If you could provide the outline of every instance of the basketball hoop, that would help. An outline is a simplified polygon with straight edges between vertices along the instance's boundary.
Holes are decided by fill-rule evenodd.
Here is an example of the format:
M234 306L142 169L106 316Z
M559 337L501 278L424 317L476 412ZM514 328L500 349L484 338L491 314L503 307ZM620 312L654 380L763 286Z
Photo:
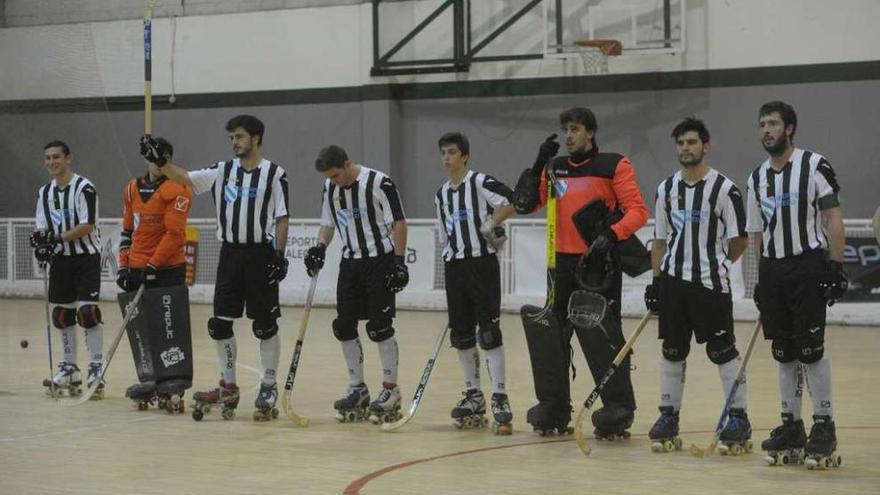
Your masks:
M581 57L584 67L585 74L602 74L608 72L608 58L612 56L619 56L622 52L622 44L619 40L603 39L587 39L574 41L574 49Z

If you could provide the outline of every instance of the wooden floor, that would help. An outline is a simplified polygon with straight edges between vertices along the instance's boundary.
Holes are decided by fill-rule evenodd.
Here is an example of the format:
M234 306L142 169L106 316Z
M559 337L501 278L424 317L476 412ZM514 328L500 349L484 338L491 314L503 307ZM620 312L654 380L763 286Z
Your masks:
M736 457L693 458L686 451L662 455L649 452L646 433L657 416L659 346L653 321L636 344L634 380L639 404L632 438L625 442L594 444L591 458L584 457L570 438L544 439L531 432L524 420L525 410L534 403L531 373L521 327L515 314L502 316L507 355L507 381L515 416L515 434L497 438L488 431L456 431L449 425L448 412L459 396L462 383L455 351L444 348L415 420L397 433L383 433L370 424L337 424L330 404L347 389L341 349L330 333L331 310L313 310L295 390L295 408L313 422L308 428L297 428L283 416L272 423L253 423L251 415L259 364L256 341L247 322L238 323L239 381L245 393L235 421L224 421L215 413L196 424L188 414L172 416L158 410L138 411L122 395L135 376L128 345L124 339L109 371L107 399L68 409L44 395L40 383L48 371L43 303L33 300L0 300L0 494L248 494L288 493L309 494L471 494L668 493L853 494L880 493L880 399L878 395L880 328L830 327L828 351L832 361L836 418L843 468L813 473L802 467L767 467L758 453ZM682 421L684 443L708 444L722 404L717 368L709 363L701 347L694 346L689 362ZM396 321L401 352L400 380L406 407L445 317L442 313L405 312ZM778 422L776 372L766 342L759 341L749 369L750 415L758 444ZM192 307L196 390L217 385L216 353L204 327L210 307ZM286 308L282 324L282 369L288 364L301 308ZM365 339L367 382L375 393L380 380L376 346ZM585 396L592 387L582 355L576 356L579 374L572 387L575 396ZM105 303L105 346L109 344L122 320L112 306ZM740 342L746 341L751 325L744 322L736 327ZM81 366L87 353L80 333L79 353ZM31 341L27 350L18 346L22 338ZM629 333L636 322L627 320L624 332ZM811 410L808 398L803 407L807 418Z

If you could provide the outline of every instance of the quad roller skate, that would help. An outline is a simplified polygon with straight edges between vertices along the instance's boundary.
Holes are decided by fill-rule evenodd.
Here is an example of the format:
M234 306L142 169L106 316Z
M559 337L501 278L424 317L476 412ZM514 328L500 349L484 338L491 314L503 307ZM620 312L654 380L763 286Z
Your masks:
M619 439L626 439L630 437L630 432L626 430L631 427L634 417L633 411L620 406L604 406L592 414L592 422L595 428L594 433L595 438L601 440L613 441Z
M503 393L493 393L491 400L491 407L493 415L492 431L498 435L509 435L513 433L512 420L513 417L507 394Z
M569 426L571 412L570 407L565 414L560 415L556 409L545 403L539 403L528 410L526 417L527 422L532 425L533 429L540 436L565 435L574 433L573 427Z
M42 383L46 390L47 395L52 396L53 383L54 387L55 396L63 396L65 389L70 397L75 397L81 395L82 391L82 380L81 373L76 364L69 363L65 361L58 363L58 372L50 379L44 379Z
M488 420L485 416L486 412L486 403L484 395L479 389L469 389L462 393L463 397L458 402L451 412L452 424L456 429L471 429L484 427L488 424Z
M224 420L232 420L235 416L235 410L238 405L240 397L239 388L234 384L227 384L224 380L220 380L219 387L207 392L195 392L192 397L192 418L196 421L201 421L206 414L210 413L211 409L215 407L221 407L221 415Z
M275 406L278 395L276 384L268 385L261 382L259 392L255 402L255 409L253 416L253 421L269 421L273 419L277 419L279 412Z
M151 404L157 403L156 386L154 382L145 382L132 385L126 389L125 397L130 398L135 404L138 410L147 410Z
M772 430L768 439L762 442L761 447L767 454L764 459L770 466L779 465L800 464L804 462L804 447L807 441L804 425L801 419L795 421L791 413L782 413L782 424Z
M652 427L648 435L651 442L651 451L657 453L665 453L682 450L682 441L679 435L679 412L675 411L672 406L661 406L659 409L661 414Z
M102 370L102 362L90 362L88 367L87 388L91 388L97 380L99 380ZM94 393L89 400L99 400L103 399L104 395L105 382L102 378L100 382L97 386Z
M185 413L184 393L191 385L191 381L182 379L169 379L161 382L156 385L156 389L157 403L158 407L165 410L169 413Z
M342 423L366 420L369 416L368 410L370 403L370 396L367 386L363 383L354 386L350 386L346 395L335 401L333 406L336 411L336 416L337 421Z
M399 388L396 384L383 383L383 388L376 400L371 403L369 407L369 421L374 424L388 423L395 422L403 416L400 411L401 407L401 396Z
M840 455L836 453L837 443L836 436L835 425L830 416L824 415L813 415L814 422L805 446L805 463L807 468L811 470L815 469L822 470L832 467L840 467L842 464L842 459Z
M719 437L719 441L718 450L721 455L738 455L751 452L753 448L753 443L751 440L751 426L744 408L730 408L728 415L728 420Z

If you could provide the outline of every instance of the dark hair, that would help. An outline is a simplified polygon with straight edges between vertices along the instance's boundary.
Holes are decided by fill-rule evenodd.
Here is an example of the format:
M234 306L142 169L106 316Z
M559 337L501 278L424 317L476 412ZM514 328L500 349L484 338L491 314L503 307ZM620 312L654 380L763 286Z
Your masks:
M67 156L70 154L70 150L67 144L62 141L58 140L54 140L46 144L43 148L44 151L50 148L57 147L61 148L65 156Z
M441 148L444 146L453 144L457 146L462 155L469 155L469 142L467 137L463 134L459 132L450 132L441 136L441 137L438 141L438 147Z
M232 132L237 128L242 127L250 136L259 136L259 144L263 145L263 138L265 130L265 124L257 118L251 115L238 115L228 120L225 129L228 132Z
M173 158L174 151L173 146L169 141L164 138L160 137L156 137L155 140L158 144L160 149L166 154L168 158Z
M671 137L677 141L679 137L688 132L692 131L696 132L703 143L708 143L710 140L710 134L703 121L700 120L693 117L687 117L672 130Z
M781 101L772 101L762 105L759 111L759 119L775 112L779 114L783 121L785 127L792 126L793 128L791 138L793 140L795 132L797 128L797 117L794 108L790 105Z
M315 168L321 172L325 172L333 168L344 168L345 162L349 159L344 149L336 145L329 145L320 151L315 162Z
M564 126L569 123L576 123L581 124L589 131L593 132L593 137L591 141L592 148L596 148L596 142L595 135L598 129L597 121L593 112L589 109L585 107L576 107L564 111L560 114L559 119L560 126Z

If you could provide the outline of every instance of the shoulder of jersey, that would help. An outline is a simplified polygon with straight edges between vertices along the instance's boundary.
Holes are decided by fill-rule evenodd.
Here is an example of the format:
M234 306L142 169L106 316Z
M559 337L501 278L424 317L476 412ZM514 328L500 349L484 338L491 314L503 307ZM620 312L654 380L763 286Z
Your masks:
M163 197L170 199L180 196L191 197L192 193L189 186L170 180L165 180L161 185L159 189Z

